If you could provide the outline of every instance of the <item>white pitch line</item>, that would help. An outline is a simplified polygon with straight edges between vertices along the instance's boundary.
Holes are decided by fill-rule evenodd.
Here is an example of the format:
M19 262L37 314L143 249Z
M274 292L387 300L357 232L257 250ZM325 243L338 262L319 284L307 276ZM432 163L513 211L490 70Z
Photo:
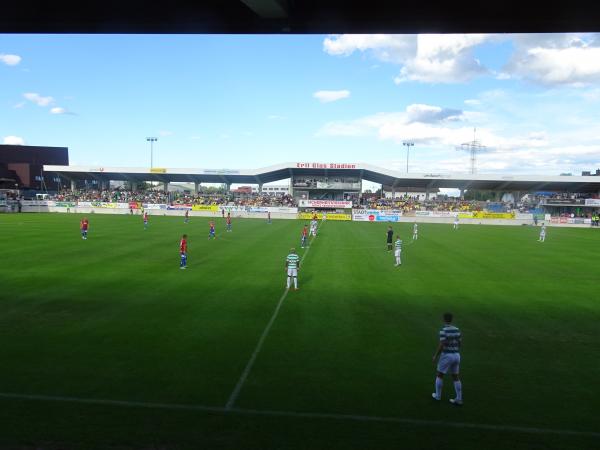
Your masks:
M271 318L263 332L258 342L256 347L230 396L225 406L225 410L231 410L236 401L243 386L250 372L266 338L270 330L289 291L289 288L286 288L279 301ZM304 259L310 250L311 244L314 240L314 236L310 241L305 253L301 258L299 266L301 266Z
M256 416L286 417L310 419L338 420L360 422L391 423L429 427L436 426L463 429L476 429L490 431L505 431L530 434L566 435L600 439L600 432L584 431L508 425L498 425L482 423L472 423L405 418L390 416L376 416L330 413L301 412L289 411L218 407L193 404L180 404L117 400L41 395L35 395L8 393L0 393L0 398L8 399L38 401L48 401L106 406L131 407L150 409L182 410Z

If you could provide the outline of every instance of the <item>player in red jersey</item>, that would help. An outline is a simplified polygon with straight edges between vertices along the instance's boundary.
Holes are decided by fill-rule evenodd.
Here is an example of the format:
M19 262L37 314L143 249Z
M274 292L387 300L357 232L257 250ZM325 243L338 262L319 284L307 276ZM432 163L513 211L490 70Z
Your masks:
M305 223L303 230L302 229L301 242L301 247L304 248L305 248L307 240L307 235L308 233L307 226Z
M82 238L82 239L86 240L89 226L89 222L87 218L86 217L82 217L84 218L80 221L80 227Z
M226 230L227 232L231 232L232 231L231 216L229 212L228 213L226 220L226 224L227 226Z
M148 227L148 212L146 211L143 216L144 227L145 231Z
M215 230L215 226L213 221L210 221L209 226L209 235L208 239L210 239L212 237L214 239L216 239Z
M186 209L185 214L185 216L184 223L188 223L189 221L189 210Z
M183 235L180 242L180 269L186 269L187 265L187 234L183 234Z

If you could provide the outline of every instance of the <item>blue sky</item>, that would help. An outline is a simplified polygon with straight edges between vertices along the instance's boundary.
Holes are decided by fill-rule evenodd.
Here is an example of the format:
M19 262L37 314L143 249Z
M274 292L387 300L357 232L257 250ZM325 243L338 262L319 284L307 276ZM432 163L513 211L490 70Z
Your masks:
M469 155L454 148L473 138L473 128L488 151L479 156L477 170L481 173L526 173L551 175L600 169L600 38L589 34L553 34L549 35L313 35L294 36L166 35L0 35L0 142L69 147L71 164L146 167L150 164L148 136L156 136L154 163L156 167L254 168L289 161L362 162L405 170L406 156L402 141L415 141L410 160L411 172L468 172Z

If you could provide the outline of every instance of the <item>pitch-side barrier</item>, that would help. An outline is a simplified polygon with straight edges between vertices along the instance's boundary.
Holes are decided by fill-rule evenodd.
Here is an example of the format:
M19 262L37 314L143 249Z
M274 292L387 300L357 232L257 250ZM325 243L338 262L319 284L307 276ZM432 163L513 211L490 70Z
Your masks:
M272 219L296 219L307 220L314 213L300 213L296 207L259 207L216 205L180 205L150 204L139 202L84 202L23 200L22 205L22 212L46 212L92 214L131 214L140 215L143 207L149 215L184 216L186 209L190 217L222 217L228 213L235 218L256 218L267 219L269 212ZM360 221L360 222L439 223L452 224L458 215L460 224L499 225L521 226L534 224L532 213L504 213L453 211L415 211L407 213L396 210L353 209L351 214L328 214L328 219ZM560 217L551 217L547 214L543 222L550 226L577 227L590 227L591 219Z

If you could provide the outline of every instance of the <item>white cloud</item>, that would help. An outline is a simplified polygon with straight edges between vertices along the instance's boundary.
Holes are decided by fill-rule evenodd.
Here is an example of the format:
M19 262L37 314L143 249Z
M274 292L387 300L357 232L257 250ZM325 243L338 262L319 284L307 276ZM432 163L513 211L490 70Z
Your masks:
M0 53L0 62L10 66L18 65L21 61L22 59L20 56L11 54L4 54Z
M317 99L323 103L327 103L332 102L346 98L350 97L350 91L346 90L339 90L335 91L327 90L322 90L314 93L313 97Z
M54 107L50 109L50 113L53 114L59 115L62 114L66 114L67 112L68 111L64 108L60 107Z
M409 122L414 122L433 123L445 120L451 121L456 120L460 120L462 116L462 111L454 109L444 108L423 104L412 104L407 107L406 110Z
M54 98L50 96L44 97L40 95L37 93L26 93L22 96L28 100L38 105L39 106L45 107L50 105L50 104L54 103Z
M366 35L348 35L332 35L325 39L323 45L324 51L331 55L342 56L348 56L355 51L370 52L377 59L385 62L397 64L402 66L399 74L393 81L398 84L409 81L416 81L430 83L455 83L468 81L488 71L473 54L473 48L487 41L501 39L494 35L472 34L456 34L440 35L432 34L410 35L388 35L384 34Z
M479 106L481 103L481 101L477 99L468 99L464 100L464 103L469 106Z
M467 137L466 129L472 134L472 128L458 128L450 125L463 118L463 111L424 104L413 104L408 106L404 112L380 113L349 121L335 121L327 123L316 133L320 136L376 136L382 140L391 140L398 142L405 140L411 140L431 143L435 142L458 143L463 142Z
M16 136L5 136L3 139L3 144L6 145L25 145L25 141L23 138Z
M170 136L174 134L172 131L166 130L160 130L159 133L160 136L163 137Z
M596 35L584 34L544 34L540 35L516 35L514 39L516 49L506 66L504 72L517 77L545 85L565 85L579 87L600 82L600 42Z
M13 107L16 109L20 109L24 107L26 103L27 102L20 102L16 104Z

